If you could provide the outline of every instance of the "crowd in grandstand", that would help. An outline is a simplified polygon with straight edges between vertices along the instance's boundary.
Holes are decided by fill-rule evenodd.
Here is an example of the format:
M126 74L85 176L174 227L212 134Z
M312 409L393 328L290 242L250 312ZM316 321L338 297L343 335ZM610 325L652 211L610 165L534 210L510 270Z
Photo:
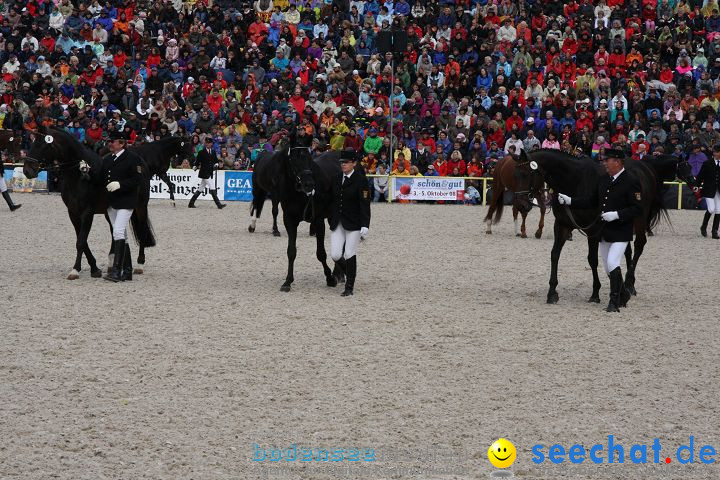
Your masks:
M299 125L314 137L313 151L352 149L361 153L366 172L399 175L484 176L502 156L536 148L551 148L598 157L606 147L622 148L635 160L659 151L688 157L696 173L720 137L717 110L720 105L720 10L716 0L589 0L561 2L554 0L428 0L260 0L253 2L225 0L155 1L4 0L0 2L0 124L26 137L41 124L65 129L96 149L113 129L122 132L129 142L149 141L169 135L188 135L199 150L209 135L225 169L250 169L259 151L272 151L290 128ZM378 52L378 37L384 29L407 34L407 50L393 54Z

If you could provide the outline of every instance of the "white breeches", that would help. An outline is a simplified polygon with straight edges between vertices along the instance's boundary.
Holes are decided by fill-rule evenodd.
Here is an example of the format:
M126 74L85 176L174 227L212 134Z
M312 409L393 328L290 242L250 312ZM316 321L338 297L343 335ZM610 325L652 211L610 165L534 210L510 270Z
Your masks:
M705 198L707 211L712 214L720 214L720 192L717 192L713 198Z
M0 193L7 191L7 186L3 176L2 177L3 172L1 168L0 170Z
M215 188L214 178L205 179L201 179L200 177L197 187L196 186L197 191L204 192L204 189L207 187L208 190L214 190Z
M133 210L129 209L121 209L117 210L111 207L108 208L108 213L113 229L113 240L127 240L127 226L132 214Z
M611 242L601 241L599 245L600 254L603 262L603 265L607 274L620 266L625 251L629 242Z
M348 231L343 228L341 224L338 224L337 228L331 231L330 240L330 253L331 257L334 261L338 261L342 257L348 259L356 255L358 245L360 241L360 230ZM344 255L343 252L343 246L344 248Z

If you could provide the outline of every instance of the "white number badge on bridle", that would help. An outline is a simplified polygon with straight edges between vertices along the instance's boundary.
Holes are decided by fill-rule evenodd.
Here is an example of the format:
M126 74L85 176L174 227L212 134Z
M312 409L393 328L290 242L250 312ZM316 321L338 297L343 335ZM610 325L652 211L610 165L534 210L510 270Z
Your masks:
M14 137L9 137L8 142L12 143L14 141Z
M51 135L47 135L44 137L44 141L48 144L52 144L54 140L54 137Z
M532 170L536 170L538 169L538 165L535 161L531 161L529 164L529 165Z

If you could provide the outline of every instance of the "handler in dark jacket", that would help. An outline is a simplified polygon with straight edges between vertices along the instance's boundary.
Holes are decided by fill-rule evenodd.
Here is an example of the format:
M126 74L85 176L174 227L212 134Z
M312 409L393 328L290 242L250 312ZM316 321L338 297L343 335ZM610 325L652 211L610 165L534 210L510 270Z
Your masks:
M356 163L354 152L343 151L340 158L342 173L335 177L332 182L332 193L333 197L331 213L329 224L331 231L331 244L330 251L333 261L341 262L344 257L344 269L346 273L346 283L342 296L353 295L354 284L357 270L356 253L359 242L367 236L369 232L370 217L370 196L368 180L364 173L361 169L355 169Z
M707 237L707 227L710 217L714 214L712 229L712 239L719 239L718 230L720 223L720 144L713 145L713 157L703 163L697 177L697 181L700 186L702 192L702 196L705 200L707 209L700 229L702 236Z
M600 207L602 219L605 223L601 231L600 251L605 270L610 278L610 299L606 312L618 312L620 306L625 306L630 296L624 288L620 265L628 243L633 240L633 220L642 214L641 197L641 185L637 178L624 168L624 152L616 149L606 149L603 161L609 175L599 179L597 192L589 197L577 197L572 199L566 195L558 193L558 203L582 209Z
M127 242L127 226L138 200L138 189L142 182L142 161L139 156L125 149L126 141L120 132L111 131L108 146L111 154L103 158L102 175L108 193L108 213L113 229L113 263L110 273L103 278L115 282L132 280L132 267L129 246Z
M197 188L190 201L188 207L195 208L195 202L207 187L218 209L223 209L226 205L220 203L215 186L212 181L215 170L218 166L219 160L216 153L212 147L213 140L209 136L205 140L205 147L198 152L193 168L195 170L199 169L198 176L199 180Z

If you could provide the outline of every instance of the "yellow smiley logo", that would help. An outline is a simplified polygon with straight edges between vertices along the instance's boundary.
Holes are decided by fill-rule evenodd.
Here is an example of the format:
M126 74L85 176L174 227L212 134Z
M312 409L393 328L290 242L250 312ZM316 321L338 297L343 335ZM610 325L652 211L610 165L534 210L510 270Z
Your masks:
M509 441L503 438L500 438L491 445L488 451L488 457L493 466L500 468L508 468L513 464L516 458L516 450L513 444Z

